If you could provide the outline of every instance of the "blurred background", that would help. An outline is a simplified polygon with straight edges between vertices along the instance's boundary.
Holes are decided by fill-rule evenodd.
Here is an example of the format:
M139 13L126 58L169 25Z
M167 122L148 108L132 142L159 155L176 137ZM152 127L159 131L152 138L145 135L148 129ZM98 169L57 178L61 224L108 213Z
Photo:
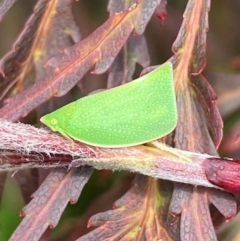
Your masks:
M207 64L203 74L212 85L218 96L218 103L224 122L224 138L219 150L220 155L240 159L240 54L240 0L235 0L212 0L209 18L209 28L207 44ZM86 227L88 219L95 213L110 209L115 201L120 197L130 188L133 175L125 172L96 171L86 186L77 204L68 206L63 215L58 226L50 232L51 240L73 240L88 231ZM0 240L6 240L20 221L19 211L30 199L30 195L44 178L47 173L41 174L36 170L29 170L28 174L16 173L4 174L7 181L2 189L2 199L0 213ZM169 0L167 7L167 15L164 21L155 16L151 20L145 33L151 58L151 65L161 64L172 56L171 47L178 33L182 20L182 16L187 3L186 0L179 1ZM30 0L18 0L9 11L6 16L0 24L0 59L4 56L11 48L23 28L24 24L31 14L36 1ZM108 17L107 7L108 1L104 0L81 0L74 3L73 13L82 35L82 39L89 35L92 31L101 25ZM233 222L228 223L219 230L219 240L240 240L240 216L238 215ZM106 87L107 74L99 75L101 76L87 74L85 78L85 87L82 95L86 95L92 90ZM28 192L28 196L22 196L16 180L21 180ZM139 65L134 76L138 77L141 69ZM47 240L48 234L41 240ZM17 179L9 178L14 175Z

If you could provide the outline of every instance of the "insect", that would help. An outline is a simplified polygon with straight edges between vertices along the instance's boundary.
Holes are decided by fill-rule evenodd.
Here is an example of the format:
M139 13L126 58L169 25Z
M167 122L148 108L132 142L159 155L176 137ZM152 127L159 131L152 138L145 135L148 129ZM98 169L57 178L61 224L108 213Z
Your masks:
M78 141L94 146L110 148L117 148L137 145L149 142L160 138L170 133L176 127L177 121L177 112L174 88L172 64L168 62L151 72L131 82L106 91L91 95L85 97L66 105L59 109L42 117L40 121L49 127L54 131L58 132L67 138L71 138Z

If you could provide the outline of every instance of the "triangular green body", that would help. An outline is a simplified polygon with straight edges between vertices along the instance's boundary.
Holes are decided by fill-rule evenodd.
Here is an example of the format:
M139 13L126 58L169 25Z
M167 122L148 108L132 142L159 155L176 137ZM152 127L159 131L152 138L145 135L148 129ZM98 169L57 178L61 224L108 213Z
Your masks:
M53 130L61 133L62 135L71 137L75 140L95 146L112 148L132 146L148 142L162 137L170 133L175 127L177 123L177 112L174 88L172 64L168 62L151 72L127 84L108 90L82 98L63 107L53 112L42 117L41 121Z

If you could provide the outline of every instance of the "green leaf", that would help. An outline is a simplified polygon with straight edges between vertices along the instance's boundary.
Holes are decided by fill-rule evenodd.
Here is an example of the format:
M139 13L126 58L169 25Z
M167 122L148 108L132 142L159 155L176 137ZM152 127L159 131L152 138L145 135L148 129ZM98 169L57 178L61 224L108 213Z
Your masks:
M8 240L14 230L18 225L20 223L21 219L19 216L20 209L24 206L24 202L22 196L21 191L18 184L16 180L10 176L10 173L9 173L6 180L5 184L1 201L0 222L0 241L4 241Z

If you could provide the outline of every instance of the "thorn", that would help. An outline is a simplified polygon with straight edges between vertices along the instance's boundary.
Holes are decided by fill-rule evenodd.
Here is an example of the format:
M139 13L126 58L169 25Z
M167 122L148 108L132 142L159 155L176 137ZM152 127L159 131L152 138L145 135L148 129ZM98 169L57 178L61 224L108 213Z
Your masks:
M177 215L176 213L172 212L170 212L170 215L175 218Z
M160 21L160 24L163 25L166 17L168 15L164 13L160 14L158 14L156 13L157 16Z
M72 198L69 202L71 203L69 204L73 204L72 205L76 203L76 200L72 200Z
M87 228L90 228L92 225L91 221L88 221L87 226Z
M55 228L55 226L51 224L49 224L49 228L51 229Z
M21 216L19 217L24 217L26 215L24 211L22 210L21 210L19 215Z
M115 209L119 208L117 205L113 204L112 208Z
M180 219L176 218L175 219L174 218L172 222L170 222L171 227L172 226L175 225L178 221Z
M138 34L140 33L134 31L133 34L133 36L140 36L142 34Z
M227 223L231 221L233 217L227 217L225 221Z

